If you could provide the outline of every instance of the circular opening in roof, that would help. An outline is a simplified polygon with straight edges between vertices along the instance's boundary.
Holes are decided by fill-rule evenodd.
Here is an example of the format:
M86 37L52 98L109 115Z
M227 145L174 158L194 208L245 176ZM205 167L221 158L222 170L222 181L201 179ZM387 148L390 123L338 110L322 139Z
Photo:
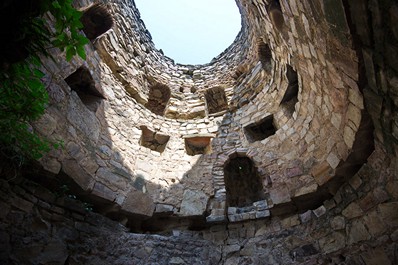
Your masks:
M171 58L181 64L203 64L208 63L232 44L241 28L241 16L235 0L171 0L167 1L163 0L135 0L136 5L147 28L150 32L157 49L161 49L165 55Z

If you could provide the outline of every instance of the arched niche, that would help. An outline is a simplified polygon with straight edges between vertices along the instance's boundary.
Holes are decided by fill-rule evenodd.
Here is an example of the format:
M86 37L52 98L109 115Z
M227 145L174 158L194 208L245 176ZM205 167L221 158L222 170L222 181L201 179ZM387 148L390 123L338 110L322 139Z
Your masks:
M262 68L267 71L271 71L272 65L272 53L270 48L269 45L262 41L259 41L258 46L258 56L260 61L262 65Z
M145 106L147 108L155 114L163 116L165 112L166 107L170 98L171 94L170 88L168 86L158 83L150 87L149 92L148 100Z
M268 9L270 19L273 25L278 31L282 31L285 23L281 7L279 0L272 0L269 2Z
M208 111L209 114L212 114L220 112L225 110L228 108L228 104L224 88L220 87L214 87L205 91L205 98Z
M114 22L112 17L107 8L105 4L95 4L83 11L82 17L80 19L83 25L83 30L88 39L92 41L107 31L112 28Z
M227 207L242 207L251 206L253 203L264 199L264 193L261 179L255 166L252 160L246 156L234 156L225 164L224 169L224 177L226 192Z
M286 73L286 77L288 81L288 85L286 89L285 93L280 103L281 106L286 110L287 114L291 117L294 112L296 103L298 102L298 94L299 90L298 77L297 72L289 65L287 65Z

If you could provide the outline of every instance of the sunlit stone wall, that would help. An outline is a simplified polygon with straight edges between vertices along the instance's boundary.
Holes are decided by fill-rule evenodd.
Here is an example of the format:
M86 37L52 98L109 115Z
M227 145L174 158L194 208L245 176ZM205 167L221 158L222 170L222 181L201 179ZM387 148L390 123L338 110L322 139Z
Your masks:
M50 97L50 104L43 118L34 125L35 130L52 139L63 139L65 147L51 152L40 161L45 170L54 174L54 178L66 177L75 181L85 193L85 198L98 206L96 210L140 232L162 233L166 235L138 235L117 229L117 223L107 224L103 230L91 229L97 224L89 213L43 193L30 185L1 183L2 222L6 228L0 231L5 243L4 252L12 250L32 250L28 243L35 242L47 254L49 242L57 242L61 262L98 264L98 252L107 261L145 260L155 265L161 256L164 264L195 264L201 259L206 264L397 264L397 212L396 105L396 45L398 38L394 27L397 17L397 4L378 5L378 1L280 1L280 6L265 0L237 1L242 17L242 32L227 50L207 65L199 66L176 65L155 49L132 1L120 1L105 3L116 25L86 48L87 60L74 59L68 64L58 50L51 51L60 62L46 61L45 80ZM65 228L73 234L83 235L84 251L71 238L59 236ZM9 255L16 261L33 260L30 255ZM36 238L37 230L53 241L43 242ZM90 244L90 237L102 243L113 237L112 244ZM82 84L72 75L76 70L84 76ZM233 183L235 177L244 178L249 173L249 181ZM82 96L81 88L89 86L89 97ZM77 5L86 9L92 2L80 1ZM118 258L102 253L112 253L116 249L120 250ZM354 24L361 42L353 38Z
M247 157L253 160L262 182L267 210L258 215L263 217L279 205L289 204L288 211L312 209L331 196L341 181L331 181L341 168L340 179L346 175L343 164L353 150L355 135L361 124L363 100L356 83L358 76L355 53L350 39L341 38L350 33L347 24L332 25L326 18L308 17L292 4L276 11L283 15L282 25L276 25L265 10L266 3L258 2L249 3L244 1L238 4L242 15L242 29L233 44L207 65L192 66L175 64L156 49L132 1L117 1L106 5L115 22L114 27L87 47L88 58L85 63L76 59L72 63L48 68L48 75L61 75L55 85L49 84L53 102L40 124L52 126L52 137L65 139L65 148L43 159L43 164L55 173L62 171L73 178L87 192L120 205L124 211L149 216L165 207L177 215L194 216L209 212L208 221L228 221L227 188L224 183L224 166L232 156ZM63 80L83 64L92 74L97 91L103 98L93 111ZM296 74L296 91L289 112L281 102L290 86L287 71L289 66ZM195 155L187 151L186 139L210 138ZM229 221L254 218L231 215ZM270 135L260 136L268 125L273 131ZM256 140L250 140L249 127L257 133ZM80 2L81 8L88 8L90 2ZM349 166L356 166L364 161L354 161ZM284 211L275 210L275 214L285 214ZM56 94L63 94L64 99L58 99ZM270 116L269 125L264 123ZM133 207L138 202L141 207Z

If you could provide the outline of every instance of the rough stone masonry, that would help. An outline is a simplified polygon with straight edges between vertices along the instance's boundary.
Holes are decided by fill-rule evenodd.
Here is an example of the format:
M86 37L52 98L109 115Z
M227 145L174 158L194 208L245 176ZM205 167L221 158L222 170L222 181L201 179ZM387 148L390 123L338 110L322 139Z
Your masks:
M230 47L206 65L180 65L157 50L133 0L95 1L104 5L114 24L104 34L90 37L91 43L86 46L87 60L76 58L66 63L63 53L53 50L53 55L59 63L49 60L44 64L50 103L45 114L33 127L39 133L51 139L63 139L66 147L51 152L39 161L38 170L17 177L5 176L0 180L0 264L299 264L398 264L398 177L397 173L398 113L398 4L391 0L302 0L236 0L242 19L242 29ZM94 2L86 0L75 0L74 5L88 15ZM68 192L57 192L65 184ZM95 28L86 28L85 32L97 32ZM85 27L96 27L95 23L88 23Z

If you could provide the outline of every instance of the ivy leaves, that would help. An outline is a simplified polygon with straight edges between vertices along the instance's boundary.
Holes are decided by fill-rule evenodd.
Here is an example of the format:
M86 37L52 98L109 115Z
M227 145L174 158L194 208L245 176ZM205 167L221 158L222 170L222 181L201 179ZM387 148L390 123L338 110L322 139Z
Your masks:
M79 31L83 26L80 20L82 13L71 6L72 0L62 0L58 1L52 1L51 5L47 6L50 12L55 19L56 38L52 43L63 51L66 50L66 58L69 62L73 56L77 54L83 59L86 59L86 54L83 46L89 42L86 37L79 33Z
M50 1L48 0L43 2L42 9L42 13L48 12L52 15L55 21L55 31L54 38L51 42L54 46L59 48L63 51L66 51L66 58L69 62L75 54L79 55L82 59L86 59L86 55L84 49L84 45L88 43L88 39L83 35L79 31L83 26L80 20L82 13L74 8L72 6L72 0L60 0Z
M42 154L50 150L50 142L42 139L33 132L30 127L29 122L38 119L44 112L48 102L48 95L43 84L40 79L45 75L35 67L36 59L31 57L26 61L13 64L8 71L0 73L0 80L3 81L0 90L0 144L6 149L6 153L17 153L35 159L41 158Z

